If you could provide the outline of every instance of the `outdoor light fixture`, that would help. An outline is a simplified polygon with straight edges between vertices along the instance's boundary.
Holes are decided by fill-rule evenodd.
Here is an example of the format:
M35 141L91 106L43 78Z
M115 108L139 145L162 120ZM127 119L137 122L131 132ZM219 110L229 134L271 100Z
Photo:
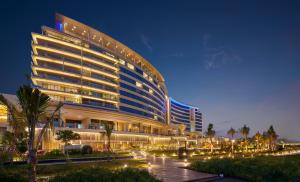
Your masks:
M129 166L126 164L125 163L123 167L126 168Z

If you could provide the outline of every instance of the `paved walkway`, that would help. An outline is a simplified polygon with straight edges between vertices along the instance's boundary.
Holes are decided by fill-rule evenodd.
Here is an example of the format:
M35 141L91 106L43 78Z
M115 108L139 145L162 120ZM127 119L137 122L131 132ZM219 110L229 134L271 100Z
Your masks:
M200 181L203 179L208 178L217 177L216 175L198 172L183 168L187 165L187 163L173 160L173 159L158 157L156 157L150 156L146 158L147 161L151 163L151 167L148 168L149 172L153 174L158 178L163 180L165 182L178 182L191 181L195 180Z

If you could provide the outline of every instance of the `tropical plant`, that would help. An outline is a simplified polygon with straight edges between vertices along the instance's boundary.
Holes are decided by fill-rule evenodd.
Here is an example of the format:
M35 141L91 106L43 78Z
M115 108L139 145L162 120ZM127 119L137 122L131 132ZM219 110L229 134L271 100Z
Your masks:
M107 136L108 142L107 140L107 144L106 148L107 146L107 151L111 152L109 151L111 151L110 142L111 137L114 127L115 123L112 121L102 121L102 124L103 122L105 132L101 134L104 134L104 136Z
M13 156L18 154L20 155L24 154L27 150L27 134L28 134L25 129L26 125L24 118L22 116L22 112L20 111L2 95L0 95L0 107L5 107L5 111L6 109L8 113L7 123L8 122L9 127L9 131L5 131L2 137L0 142L4 148L4 152L8 154L9 157L11 162L13 162ZM15 114L10 114L10 113L14 113Z
M233 139L234 135L238 132L233 128L231 127L227 132L227 134L231 136L231 139Z
M250 128L248 126L244 125L241 129L240 127L240 132L244 139L245 144L246 148L246 152L248 149L248 137L250 130Z
M78 140L80 139L80 135L79 134L74 132L70 130L60 130L56 132L57 138L56 136L56 140L62 141L63 142L65 146L70 145L70 141L74 140Z
M2 103L6 105L13 121L17 120L23 121L28 130L27 147L28 145L28 159L27 161L29 165L28 170L29 181L33 182L36 181L36 172L37 154L37 150L41 144L43 137L45 133L49 128L53 130L53 122L56 116L56 113L59 111L63 104L59 102L55 107L52 112L48 110L50 103L50 97L39 90L40 89L32 88L27 85L23 85L18 89L17 93L18 103L20 108L19 110L12 104L10 104L8 100L3 96L0 97ZM36 126L43 126L39 132L36 137Z
M262 141L264 148L269 148L269 140L268 133L267 132L263 132L262 137Z
M12 132L6 131L3 135L1 143L4 147L4 151L7 155L8 159L12 164L13 162L13 157L16 152L16 143L14 135Z
M269 141L269 149L274 150L275 146L275 143L278 137L278 136L274 129L272 125L271 125L267 132L267 134Z
M213 131L213 124L211 123L209 123L206 133L206 135L210 140L211 152L213 152L213 143L212 139L214 138L216 132L215 131L214 129Z
M186 128L186 125L182 124L179 124L178 127L179 135L183 135Z
M254 135L255 142L256 144L256 148L259 149L260 149L260 146L262 142L262 136L259 131Z
M79 134L74 132L70 130L60 130L56 132L57 138L56 136L56 140L62 141L64 144L64 153L65 151L65 147L69 145L70 145L70 141L74 140L78 140L80 139L80 135ZM67 156L68 159L68 150L66 150Z

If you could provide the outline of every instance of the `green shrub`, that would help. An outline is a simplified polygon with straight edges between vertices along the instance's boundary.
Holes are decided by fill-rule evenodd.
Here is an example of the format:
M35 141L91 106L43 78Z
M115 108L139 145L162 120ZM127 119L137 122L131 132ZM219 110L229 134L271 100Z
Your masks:
M17 143L16 147L18 152L21 152L19 153L24 154L27 150L27 144L26 140L22 140L21 142Z
M5 163L3 162L8 162L10 159L10 155L6 152L0 152L0 164Z
M59 175L50 180L50 182L103 182L158 182L161 181L156 179L146 171L141 171L137 169L133 169L129 168L120 170L112 171L104 168L94 167L92 168L88 168L71 172L65 175Z
M84 154L92 154L93 150L91 146L89 145L84 145L82 148L81 153Z
M2 168L0 168L0 181L3 182L26 182L28 181L27 178L22 175L16 171L17 172L8 171Z
M55 149L51 151L46 153L45 155L52 156L62 156L63 155L62 151L58 149Z
M53 150L44 154L45 155L38 156L39 159L50 159L63 158L64 156L64 155L60 150L56 149L54 150Z
M180 147L178 150L178 155L179 159L187 158L188 154L188 150L184 147Z
M300 176L300 155L296 156L274 157L273 156L267 157L246 158L234 159L214 159L207 161L196 161L191 164L191 168L199 171L217 174L223 173L226 176L238 177L249 181L262 182L268 182L270 181L275 182L284 181L286 182L293 181Z
M69 155L74 155L81 154L81 150L79 149L68 149L64 151L66 152L64 153L68 152Z

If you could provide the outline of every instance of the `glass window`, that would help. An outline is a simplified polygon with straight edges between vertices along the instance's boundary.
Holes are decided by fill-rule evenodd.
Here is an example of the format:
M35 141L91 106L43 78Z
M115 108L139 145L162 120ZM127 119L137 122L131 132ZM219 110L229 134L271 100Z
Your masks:
M153 78L149 76L149 81L151 81L152 83L153 79Z
M143 73L143 77L146 78L149 76L144 72Z
M125 61L121 59L119 59L120 64L125 65Z
M149 93L152 94L153 94L153 90L149 89Z
M132 70L134 70L134 66L132 64L128 63L127 64L128 68Z
M143 71L140 69L136 67L135 70L136 68L136 72L142 75L143 75Z
M142 88L142 84L140 82L136 82L136 86L140 88Z

